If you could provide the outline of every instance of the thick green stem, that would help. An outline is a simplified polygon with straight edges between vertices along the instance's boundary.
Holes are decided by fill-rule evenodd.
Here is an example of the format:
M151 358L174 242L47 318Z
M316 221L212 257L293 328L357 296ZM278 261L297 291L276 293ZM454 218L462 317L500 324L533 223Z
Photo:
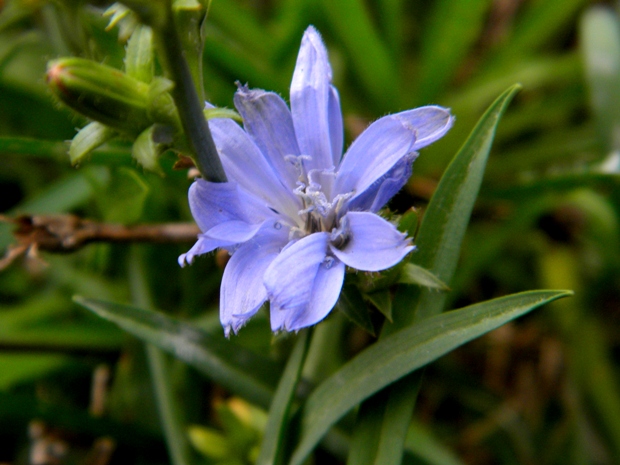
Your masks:
M199 99L181 43L179 39L171 9L168 9L165 21L158 27L153 27L156 46L160 53L160 58L167 74L175 84L171 92L179 114L182 126L194 155L194 160L199 171L204 179L213 182L226 182L227 178L216 148L207 122L204 118L202 104Z

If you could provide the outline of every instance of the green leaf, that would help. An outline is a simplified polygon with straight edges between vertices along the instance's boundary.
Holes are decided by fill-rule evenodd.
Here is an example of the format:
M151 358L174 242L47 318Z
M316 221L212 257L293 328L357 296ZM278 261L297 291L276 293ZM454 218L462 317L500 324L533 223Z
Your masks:
M449 285L457 265L461 245L481 183L498 122L515 94L520 90L521 85L514 85L497 98L481 118L464 144L449 165L432 197L424 216L417 239L418 251L413 257L412 261L433 273L437 278ZM439 313L443 308L446 295L422 289L415 314L417 319Z
M479 38L485 26L487 14L492 2L488 0L440 0L432 3L432 7L429 16L425 21L426 25L422 42L422 47L419 65L420 75L420 82L416 94L418 102L425 102L434 101L454 75L473 45Z
M514 86L501 95L485 113L442 177L423 218L417 240L419 252L414 255L417 262L443 282L450 282L459 256L460 247L478 191L497 124L508 103L519 88ZM385 397L384 415L381 422L376 423L375 434L379 438L373 460L384 465L400 463L407 426L410 420L422 377L422 373L415 373L390 386L389 395ZM384 325L380 340L398 330L411 324L414 319L418 320L440 312L444 306L446 295L427 288L420 289L409 286L399 286L394 302L394 323ZM361 410L360 423L371 421L364 417L365 408Z
M115 130L99 122L92 122L81 129L72 140L69 149L70 161L72 165L76 165L80 163L84 157L91 153L95 149L114 137L117 133Z
M304 330L299 334L298 339L288 361L271 404L268 420L259 455L255 465L272 465L279 462L284 448L284 442L289 426L289 413L294 399L297 386L308 350L311 330Z
M346 413L360 402L402 377L444 355L457 347L490 331L546 303L573 294L569 291L552 291L542 290L516 294L473 305L426 319L418 324L401 330L376 343L363 351L315 389L306 401L301 418L301 439L291 458L291 465L301 465L326 432Z
M412 284L432 289L436 289L445 291L449 290L449 287L432 273L421 266L415 265L411 263L407 263L403 268L398 282L405 284Z
M620 25L616 13L611 9L600 7L593 7L583 15L580 26L581 47L584 60L586 75L590 89L591 102L597 118L600 133L609 150L620 150L617 134L620 126L620 81L618 77L620 70Z
M528 7L522 14L519 22L513 26L514 35L504 43L499 52L495 63L498 68L508 62L516 63L525 56L530 55L540 48L562 29L570 26L569 24L588 0L547 0L527 3Z
M371 20L364 1L358 0L347 0L333 1L323 0L323 10L334 31L344 45L355 74L368 94L372 99L376 107L382 110L393 108L398 105L398 74L393 60L389 53L387 48L380 38Z
M405 436L408 425L411 419L410 409L403 407L403 402L411 402L413 407L412 394L407 390L402 390L395 391L389 387L366 399L360 407L347 458L347 465L370 465L392 463L401 463L403 454L400 438Z
M189 324L178 321L159 312L146 310L124 305L76 296L75 301L105 319L111 321L135 336L158 347L199 370L211 379L237 394L261 406L268 406L273 393L273 388L280 372L279 367L272 360L258 355L239 346L206 333Z
M406 450L410 452L415 456L424 460L424 462L430 465L463 465L463 462L457 458L449 448L442 444L422 425L415 421L410 424L406 439Z
M345 285L342 291L336 307L354 323L375 337L375 330L369 315L368 308L364 300L362 295L359 291L356 286L349 285Z

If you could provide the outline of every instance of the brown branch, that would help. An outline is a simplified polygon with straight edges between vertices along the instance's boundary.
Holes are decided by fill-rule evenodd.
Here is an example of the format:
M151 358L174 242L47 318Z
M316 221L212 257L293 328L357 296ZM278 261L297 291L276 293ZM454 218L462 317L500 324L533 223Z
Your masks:
M19 256L26 253L40 250L56 253L66 253L75 251L92 242L113 242L117 243L142 242L171 243L188 243L195 241L200 231L194 223L169 223L127 226L119 224L102 223L80 218L74 215L26 215L15 218L10 218L0 215L0 221L12 223L16 225L14 233L17 243L9 247L4 258L0 260L0 269L5 268Z

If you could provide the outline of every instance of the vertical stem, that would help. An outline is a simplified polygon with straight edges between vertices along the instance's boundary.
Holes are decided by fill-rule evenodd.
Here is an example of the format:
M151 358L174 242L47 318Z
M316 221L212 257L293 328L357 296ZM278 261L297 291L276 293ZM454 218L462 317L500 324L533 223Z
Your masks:
M172 93L180 118L182 126L195 157L194 161L204 179L213 182L226 182L227 178L217 151L207 122L203 114L202 107L195 86L203 83L194 83L190 71L176 28L172 11L168 8L165 21L158 27L154 27L155 42L160 53L160 57L167 74L175 84Z
M169 371L169 361L166 355L158 348L150 344L145 344L147 357L152 380L152 384L162 426L171 460L174 465L192 465L191 452L178 404L171 383L171 377ZM133 304L139 307L149 309L153 308L152 301L145 278L142 265L142 258L137 248L133 246L128 269Z

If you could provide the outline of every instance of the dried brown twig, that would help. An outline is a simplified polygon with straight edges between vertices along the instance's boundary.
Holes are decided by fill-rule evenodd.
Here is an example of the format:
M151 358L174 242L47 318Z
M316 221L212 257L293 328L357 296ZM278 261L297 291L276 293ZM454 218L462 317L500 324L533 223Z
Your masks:
M0 221L16 224L16 228L13 234L18 242L9 247L0 262L0 270L5 268L21 255L26 255L36 257L37 251L42 250L55 253L66 253L75 251L92 242L137 242L180 243L191 242L195 240L200 231L194 223L171 223L127 226L119 224L102 223L81 218L74 215L25 215L15 218L11 218L0 215Z

